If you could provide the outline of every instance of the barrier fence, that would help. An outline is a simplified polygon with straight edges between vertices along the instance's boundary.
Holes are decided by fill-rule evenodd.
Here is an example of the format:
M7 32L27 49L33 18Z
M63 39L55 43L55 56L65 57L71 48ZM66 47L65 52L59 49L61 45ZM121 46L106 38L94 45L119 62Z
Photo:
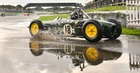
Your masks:
M126 5L127 19L127 26L135 27L140 26L140 0L126 0Z

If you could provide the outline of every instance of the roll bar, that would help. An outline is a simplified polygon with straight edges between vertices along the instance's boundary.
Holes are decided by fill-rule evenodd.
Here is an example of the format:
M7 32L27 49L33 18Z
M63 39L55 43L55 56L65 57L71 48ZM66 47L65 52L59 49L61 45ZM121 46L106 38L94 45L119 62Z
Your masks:
M92 19L88 14L81 9L78 10L80 11L90 19Z

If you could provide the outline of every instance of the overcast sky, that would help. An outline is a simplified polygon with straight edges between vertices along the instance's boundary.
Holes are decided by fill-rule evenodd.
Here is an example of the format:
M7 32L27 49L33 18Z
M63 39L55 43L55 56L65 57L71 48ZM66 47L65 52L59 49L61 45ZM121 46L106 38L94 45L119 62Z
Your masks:
M84 4L85 2L90 1L92 0L0 0L0 5L7 4L16 5L21 4L23 6L27 4L28 3L48 3L51 2L49 3L58 2L75 2Z

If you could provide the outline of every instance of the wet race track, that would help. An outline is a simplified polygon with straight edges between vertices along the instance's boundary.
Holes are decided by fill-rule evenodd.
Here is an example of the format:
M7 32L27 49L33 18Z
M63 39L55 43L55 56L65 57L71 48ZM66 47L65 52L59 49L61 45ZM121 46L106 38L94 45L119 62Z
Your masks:
M96 43L90 43L85 40L86 39L71 37L66 37L65 39L53 40L41 40L33 38L30 36L28 26L31 20L36 19L39 17L37 16L15 16L13 17L3 17L5 18L0 17L0 32L1 30L0 37L0 73L139 73L140 71L140 36L130 35L121 35L117 40L113 40L103 39L100 42Z

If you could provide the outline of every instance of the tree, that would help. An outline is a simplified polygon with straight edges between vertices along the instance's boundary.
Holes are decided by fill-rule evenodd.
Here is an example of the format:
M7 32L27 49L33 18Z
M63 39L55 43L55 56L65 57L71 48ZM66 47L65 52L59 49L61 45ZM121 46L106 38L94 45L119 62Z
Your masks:
M4 8L13 9L16 7L12 5L3 5Z
M21 5L17 5L16 8L20 9L23 8Z

